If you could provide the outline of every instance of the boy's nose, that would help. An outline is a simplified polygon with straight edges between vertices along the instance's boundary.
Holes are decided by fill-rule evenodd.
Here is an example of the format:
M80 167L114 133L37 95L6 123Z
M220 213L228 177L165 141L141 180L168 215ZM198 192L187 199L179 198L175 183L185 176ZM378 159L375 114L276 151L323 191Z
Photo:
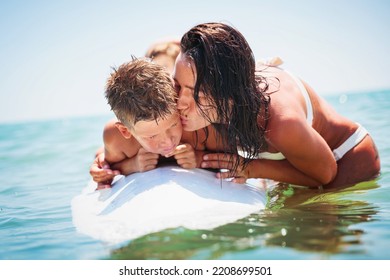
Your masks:
M174 140L174 136L169 133L165 134L167 135L164 135L163 139L161 139L160 145L164 148L169 148L173 146L175 141Z

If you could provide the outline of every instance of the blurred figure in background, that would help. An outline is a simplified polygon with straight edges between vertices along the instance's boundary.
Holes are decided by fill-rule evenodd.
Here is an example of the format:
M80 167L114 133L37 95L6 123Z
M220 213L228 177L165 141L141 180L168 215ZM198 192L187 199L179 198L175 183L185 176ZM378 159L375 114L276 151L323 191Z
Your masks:
M154 62L163 66L172 74L173 70L175 63L176 58L178 55L180 51L180 44L179 40L169 40L167 41L160 41L150 46L145 55L147 57L151 58Z

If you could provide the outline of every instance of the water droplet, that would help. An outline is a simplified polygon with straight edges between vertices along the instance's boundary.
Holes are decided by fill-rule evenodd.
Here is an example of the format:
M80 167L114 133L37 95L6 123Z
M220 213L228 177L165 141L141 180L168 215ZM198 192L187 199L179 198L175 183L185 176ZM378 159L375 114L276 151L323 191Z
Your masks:
M345 94L341 94L343 95L340 95L339 99L339 103L342 104L346 103L348 99L348 96Z

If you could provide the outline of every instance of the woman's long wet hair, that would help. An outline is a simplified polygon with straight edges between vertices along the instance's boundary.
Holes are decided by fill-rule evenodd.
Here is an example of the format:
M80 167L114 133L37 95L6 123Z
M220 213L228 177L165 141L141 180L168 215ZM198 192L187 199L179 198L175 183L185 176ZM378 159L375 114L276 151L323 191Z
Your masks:
M237 146L247 155L241 163L245 166L265 147L266 143L264 137L268 116L269 97L265 93L268 88L267 80L256 74L254 55L247 41L239 31L225 24L219 23L206 23L197 25L188 31L181 39L181 50L184 55L193 62L196 72L196 82L194 88L194 98L199 110L206 119L211 122L220 135L227 152L238 155ZM217 111L217 121L211 121L206 112L210 109L199 104L199 91L203 91L208 102ZM239 166L237 161L234 170Z

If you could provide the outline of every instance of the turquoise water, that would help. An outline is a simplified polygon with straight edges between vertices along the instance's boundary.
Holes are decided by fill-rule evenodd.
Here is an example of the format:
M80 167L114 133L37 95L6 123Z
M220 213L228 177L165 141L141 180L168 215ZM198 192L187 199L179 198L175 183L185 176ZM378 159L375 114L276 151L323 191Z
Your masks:
M0 124L0 259L190 259L390 259L390 91L383 91L325 97L340 112L365 126L373 136L378 146L382 163L382 174L379 179L336 191L297 189L287 185L280 185L269 191L269 203L267 209L238 221L209 231L198 231L176 228L145 236L119 246L113 247L77 232L72 223L70 201L89 181L89 168L95 151L101 144L101 130L110 116L76 118L72 119L6 124Z

